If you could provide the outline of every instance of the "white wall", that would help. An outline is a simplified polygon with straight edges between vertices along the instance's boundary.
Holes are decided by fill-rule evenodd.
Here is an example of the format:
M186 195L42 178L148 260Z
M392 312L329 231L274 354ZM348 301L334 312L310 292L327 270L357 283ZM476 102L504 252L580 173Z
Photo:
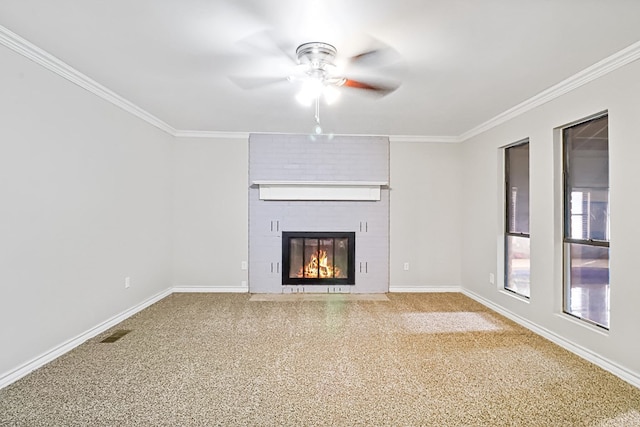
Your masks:
M170 236L170 170L172 137L6 48L0 47L0 286L0 378L18 367L169 287ZM131 276L132 286L125 290L124 279Z
M392 141L390 149L390 290L395 291L410 291L459 289L461 282L460 260L461 240L461 206L460 145L444 143L404 142ZM404 270L404 262L409 262L409 271Z
M247 140L208 138L177 138L175 149L173 285L179 287L202 288L199 290L242 290L241 285L247 278L247 271L240 271L240 263L248 258L248 144ZM462 235L460 205L460 145L443 143L415 143L391 142L390 148L390 285L393 290L415 290L459 289L461 281L460 244ZM410 262L409 272L403 269L404 262Z
M241 270L241 263L248 260L248 139L192 138L176 138L174 179L173 276L173 285L179 287L202 287L211 290L247 290L247 271Z
M640 345L637 328L640 323L640 292L637 253L640 239L638 186L640 182L638 164L640 157L640 128L637 121L640 116L640 62L635 62L465 142L462 146L463 207L462 286L474 295L531 323L550 335L566 341L585 354L591 354L612 366L621 374L640 379ZM611 204L611 314L610 331L605 333L562 314L561 228L560 155L553 129L604 110L609 110L609 133ZM499 290L497 285L489 284L489 272L500 278L502 199L502 167L499 147L521 140L530 137L531 195L530 221L531 243L531 300L526 302Z

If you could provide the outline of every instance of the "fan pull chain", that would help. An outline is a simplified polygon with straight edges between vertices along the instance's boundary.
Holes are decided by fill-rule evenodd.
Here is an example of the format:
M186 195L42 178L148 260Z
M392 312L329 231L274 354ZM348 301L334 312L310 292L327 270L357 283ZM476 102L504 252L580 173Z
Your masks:
M322 133L322 129L320 123L320 96L315 97L315 119L317 124L314 129L314 133L318 135Z

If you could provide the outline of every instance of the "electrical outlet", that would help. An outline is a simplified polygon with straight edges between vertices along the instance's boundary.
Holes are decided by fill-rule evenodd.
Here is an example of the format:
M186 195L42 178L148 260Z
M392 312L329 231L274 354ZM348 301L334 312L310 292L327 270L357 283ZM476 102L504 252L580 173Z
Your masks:
M242 261L241 264L241 270L246 270L248 269L248 265L247 261Z
M490 273L489 276L489 281L491 284L495 284L495 277L493 273Z
M409 262L405 262L403 267L404 269L404 271L408 271L409 269Z
M131 285L131 281L130 277L126 276L124 282L124 286L125 288L129 288Z

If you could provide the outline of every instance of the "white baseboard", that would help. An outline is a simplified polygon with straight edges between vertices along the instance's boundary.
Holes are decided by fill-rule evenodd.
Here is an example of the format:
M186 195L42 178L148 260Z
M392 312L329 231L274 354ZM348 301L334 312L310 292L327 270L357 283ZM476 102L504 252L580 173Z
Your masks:
M248 286L242 287L243 286L232 287L198 286L179 286L172 288L172 293L248 293L249 290Z
M539 335L549 340L563 348L579 356L626 381L636 387L640 388L640 375L629 370L575 343L510 311L490 301L479 295L467 290L462 290L463 294L469 297Z
M5 387L66 353L88 340L96 336L123 321L142 310L159 301L172 293L172 289L168 289L160 293L147 299L140 303L112 317L75 337L68 340L46 352L36 357L15 369L0 376L0 389Z
M40 355L18 367L4 374L0 375L0 389L5 387L66 353L79 345L105 331L144 309L166 297L173 293L185 292L196 293L249 293L248 287L217 287L195 286L185 286L170 288L142 302L119 314L112 317L88 330L69 340Z
M462 291L461 287L457 286L389 286L389 292L394 293L431 293L454 292L460 292Z

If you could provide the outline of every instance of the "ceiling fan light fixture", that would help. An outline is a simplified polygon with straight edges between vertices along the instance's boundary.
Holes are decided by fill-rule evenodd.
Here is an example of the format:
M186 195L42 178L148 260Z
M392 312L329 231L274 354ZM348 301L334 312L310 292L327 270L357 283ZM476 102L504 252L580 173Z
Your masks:
M341 94L339 89L334 84L325 82L314 78L309 78L304 81L300 90L296 96L296 100L301 104L305 106L311 106L316 99L323 98L327 105L332 105L340 98Z
M341 93L339 89L336 86L332 85L327 85L326 87L325 85L323 92L323 96L325 100L328 105L331 105L338 101L340 97Z
M322 81L318 79L314 78L308 78L303 81L302 86L300 90L296 96L297 101L302 104L306 106L311 105L314 100L320 97L323 93L324 89L324 85Z
M334 77L338 68L333 64L336 57L337 51L335 47L329 44L320 42L309 42L301 45L296 49L296 53L298 65L296 68L296 75L288 77L290 81L302 81L302 87L296 97L301 104L309 106L322 96L329 105L333 103L339 98L339 92L336 87L341 79Z

